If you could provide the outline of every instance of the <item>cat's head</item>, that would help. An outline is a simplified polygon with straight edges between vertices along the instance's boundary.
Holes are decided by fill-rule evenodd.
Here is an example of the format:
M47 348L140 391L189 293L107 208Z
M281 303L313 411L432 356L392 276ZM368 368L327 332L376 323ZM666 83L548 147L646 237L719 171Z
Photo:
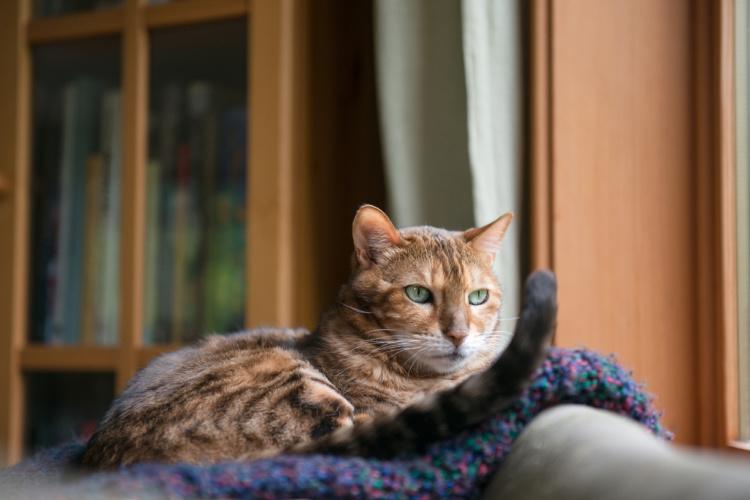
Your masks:
M506 333L500 331L498 316L501 303L501 289L491 267L512 217L509 212L486 226L456 232L425 226L396 229L385 213L373 206L365 205L358 210L353 223L353 235L355 251L351 290L379 327L363 334L383 351L390 354L407 368L446 374L459 370L475 361L495 357Z

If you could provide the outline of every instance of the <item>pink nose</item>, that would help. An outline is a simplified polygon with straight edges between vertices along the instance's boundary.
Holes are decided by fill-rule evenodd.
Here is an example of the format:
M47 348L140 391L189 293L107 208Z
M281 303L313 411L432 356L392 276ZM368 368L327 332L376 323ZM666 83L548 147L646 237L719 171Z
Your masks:
M455 347L459 347L467 336L468 336L468 332L461 330L453 330L446 333L446 336Z

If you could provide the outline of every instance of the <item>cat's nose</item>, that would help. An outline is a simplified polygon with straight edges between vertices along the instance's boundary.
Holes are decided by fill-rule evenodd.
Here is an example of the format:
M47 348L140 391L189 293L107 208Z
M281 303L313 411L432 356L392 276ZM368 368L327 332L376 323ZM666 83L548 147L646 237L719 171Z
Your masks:
M446 336L455 347L459 347L463 342L468 335L468 332L464 330L451 330L446 333Z

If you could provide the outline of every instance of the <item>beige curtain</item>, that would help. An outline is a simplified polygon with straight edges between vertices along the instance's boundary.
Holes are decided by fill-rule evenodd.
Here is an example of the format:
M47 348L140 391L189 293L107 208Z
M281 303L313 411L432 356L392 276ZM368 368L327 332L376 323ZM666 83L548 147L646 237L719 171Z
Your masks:
M503 316L514 317L519 306L520 277L521 177L521 87L520 0L375 0L375 37L378 95L390 209L398 225L429 224L456 230L487 223L507 211L513 211L517 217L495 265L506 295Z

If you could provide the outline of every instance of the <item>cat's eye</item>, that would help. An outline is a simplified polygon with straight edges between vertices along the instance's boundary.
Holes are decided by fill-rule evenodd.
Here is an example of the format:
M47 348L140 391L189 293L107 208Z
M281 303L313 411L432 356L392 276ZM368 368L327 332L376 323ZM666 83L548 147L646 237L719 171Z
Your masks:
M405 293L410 300L417 303L422 304L430 302L432 298L432 294L427 288L417 285L409 285L405 287Z
M487 301L489 297L489 293L487 289L479 289L472 292L468 295L468 300L471 305L479 305L483 304Z

